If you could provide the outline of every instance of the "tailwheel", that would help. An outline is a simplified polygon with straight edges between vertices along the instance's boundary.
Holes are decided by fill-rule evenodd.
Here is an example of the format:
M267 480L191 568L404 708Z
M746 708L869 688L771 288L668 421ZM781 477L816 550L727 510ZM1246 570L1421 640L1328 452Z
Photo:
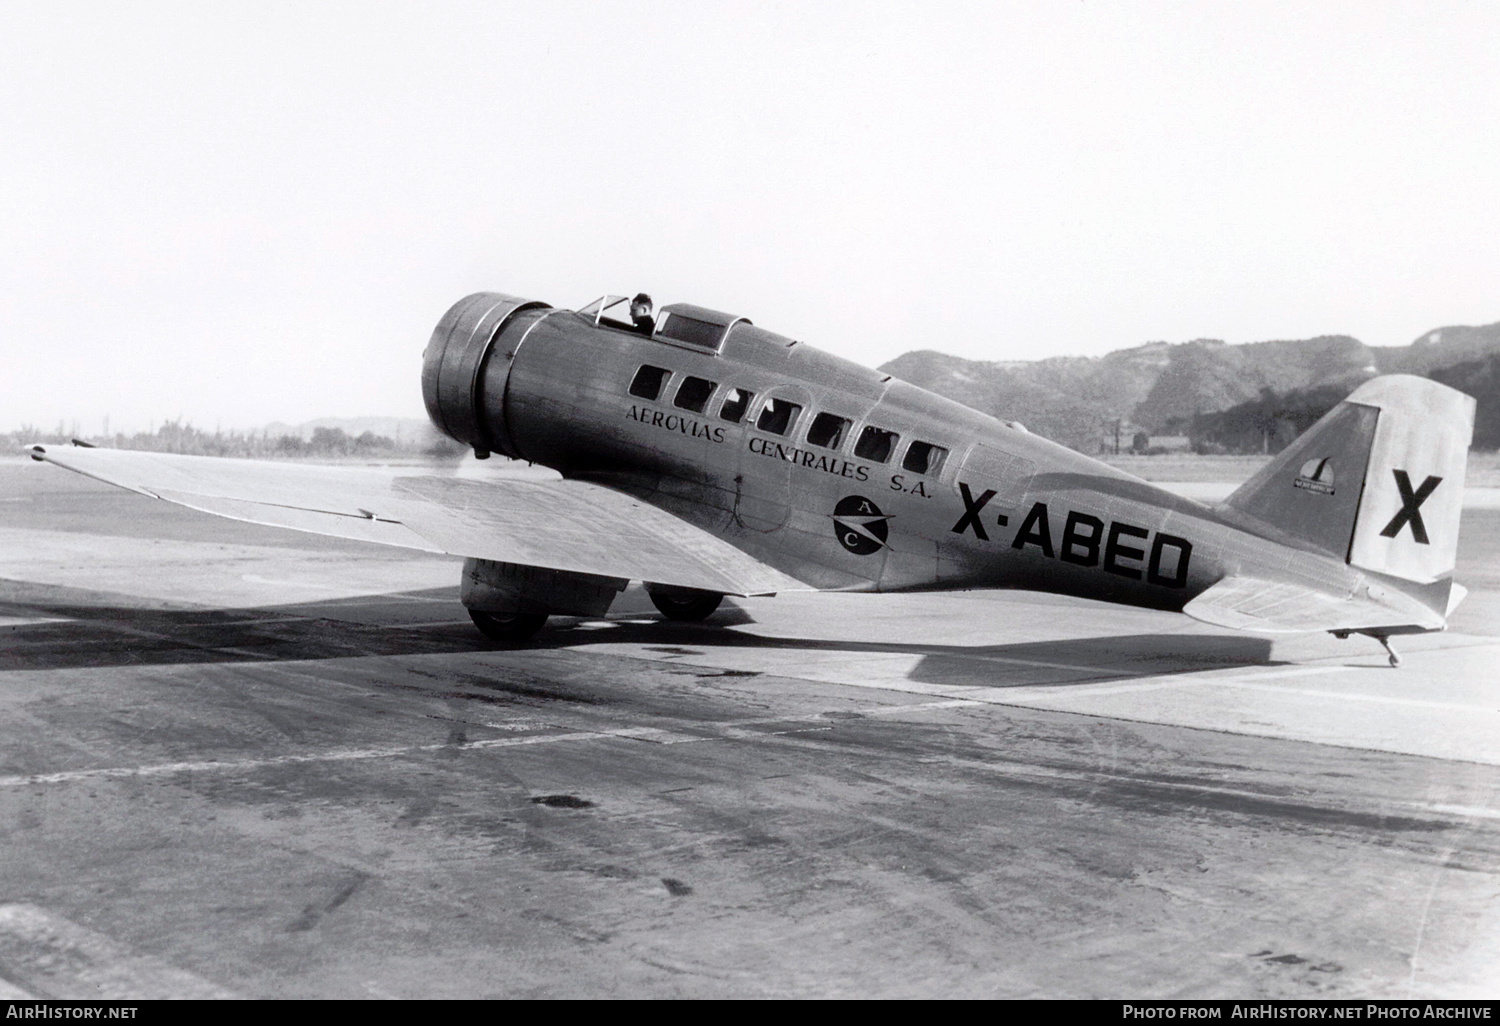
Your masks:
M684 589L666 589L648 588L648 594L656 608L670 620L686 622L702 621L716 611L723 599L722 594Z
M1393 668L1397 668L1401 666L1402 662L1401 656L1396 651L1391 644L1388 636L1382 635L1375 636L1385 649L1388 657L1388 663Z
M1368 630L1334 630L1329 633L1341 640L1345 640L1353 633L1363 634L1373 638L1380 643L1387 655L1388 663L1392 668L1399 668L1402 664L1402 658L1392 645L1389 634Z
M470 609L469 614L476 627L491 640L504 643L517 643L527 640L539 631L548 618L544 613L517 613L505 615Z

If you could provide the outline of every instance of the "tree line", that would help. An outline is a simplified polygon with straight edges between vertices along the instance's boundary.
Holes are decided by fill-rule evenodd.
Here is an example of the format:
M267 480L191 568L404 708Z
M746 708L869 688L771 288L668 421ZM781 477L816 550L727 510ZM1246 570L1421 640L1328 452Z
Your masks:
M459 444L436 434L417 440L398 440L368 431L353 435L337 427L316 427L307 439L299 434L271 434L253 431L207 431L181 421L169 421L148 432L102 434L76 434L60 423L54 431L27 425L0 437L12 453L25 444L69 444L75 440L102 447L193 455L268 459L285 458L440 458L457 456L465 450Z

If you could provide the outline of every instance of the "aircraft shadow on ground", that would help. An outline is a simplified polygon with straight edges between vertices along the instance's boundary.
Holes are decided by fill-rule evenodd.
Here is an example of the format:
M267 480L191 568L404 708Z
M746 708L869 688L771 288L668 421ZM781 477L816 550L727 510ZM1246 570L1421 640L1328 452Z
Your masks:
M327 659L484 651L492 647L468 622L454 587L289 605L226 609L195 607L152 608L133 597L66 588L22 585L0 592L6 608L0 614L54 617L60 621L4 628L0 633L0 671ZM419 619L458 623L403 626L389 615L404 603L418 607Z
M139 600L79 589L20 587L3 595L19 611L60 621L5 628L0 637L0 671L332 659L378 656L477 653L497 649L468 624L453 587L252 609L142 608ZM1136 634L971 646L766 636L722 628L754 624L752 615L729 601L705 624L675 623L644 614L615 619L609 628L595 628L596 621L559 617L521 649L565 649L592 642L634 644L683 662L716 649L788 650L815 653L899 654L921 656L906 678L919 683L989 687L1081 683L1270 663L1271 641L1248 635Z
M580 632L564 627L543 631L531 647L570 647L589 642L635 644L691 664L693 656L719 649L785 650L821 653L916 655L921 659L904 677L914 682L945 685L998 687L1096 682L1242 666L1271 665L1272 642L1267 638L1244 635L1147 633L981 645L954 645L775 637L716 629L732 625L716 616L706 624L626 623L579 638Z

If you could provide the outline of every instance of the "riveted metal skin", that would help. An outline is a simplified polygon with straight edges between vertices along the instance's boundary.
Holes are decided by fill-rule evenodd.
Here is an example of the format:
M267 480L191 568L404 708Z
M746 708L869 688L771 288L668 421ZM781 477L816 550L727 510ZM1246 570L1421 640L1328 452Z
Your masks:
M514 456L503 417L493 415L503 407L503 391L507 374L486 374L500 331L520 319L533 320L549 308L548 304L499 293L475 293L454 304L440 320L425 351L422 378L423 397L430 419L446 434L485 453L491 450ZM516 353L514 341L502 355L504 372ZM485 386L499 389L486 403Z

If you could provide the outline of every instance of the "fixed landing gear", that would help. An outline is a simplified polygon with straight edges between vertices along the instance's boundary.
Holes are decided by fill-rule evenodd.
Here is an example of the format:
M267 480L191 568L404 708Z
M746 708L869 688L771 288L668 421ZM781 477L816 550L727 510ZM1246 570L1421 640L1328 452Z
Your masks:
M723 599L722 594L684 589L648 586L647 590L652 603L667 619L683 622L697 622L705 619L717 610Z
M595 582L575 580L584 575L563 575L557 572L520 568L521 573L507 573L508 566L470 559L466 564L461 598L473 623L490 641L510 645L526 642L546 624L549 615L603 617L616 593L624 587L625 581L606 580L605 585L593 586ZM654 606L670 621L693 622L705 620L718 609L724 597L721 593L648 583L647 592ZM534 577L546 574L539 582L523 576L527 571Z
M470 609L469 614L476 627L487 637L494 641L504 643L519 643L527 640L537 633L545 623L548 618L546 614L538 613L517 613L505 615Z
M545 624L550 614L570 616L599 616L605 613L615 597L628 584L625 580L469 557L465 561L460 583L460 599L477 628L493 641L504 644L516 644L528 640Z

